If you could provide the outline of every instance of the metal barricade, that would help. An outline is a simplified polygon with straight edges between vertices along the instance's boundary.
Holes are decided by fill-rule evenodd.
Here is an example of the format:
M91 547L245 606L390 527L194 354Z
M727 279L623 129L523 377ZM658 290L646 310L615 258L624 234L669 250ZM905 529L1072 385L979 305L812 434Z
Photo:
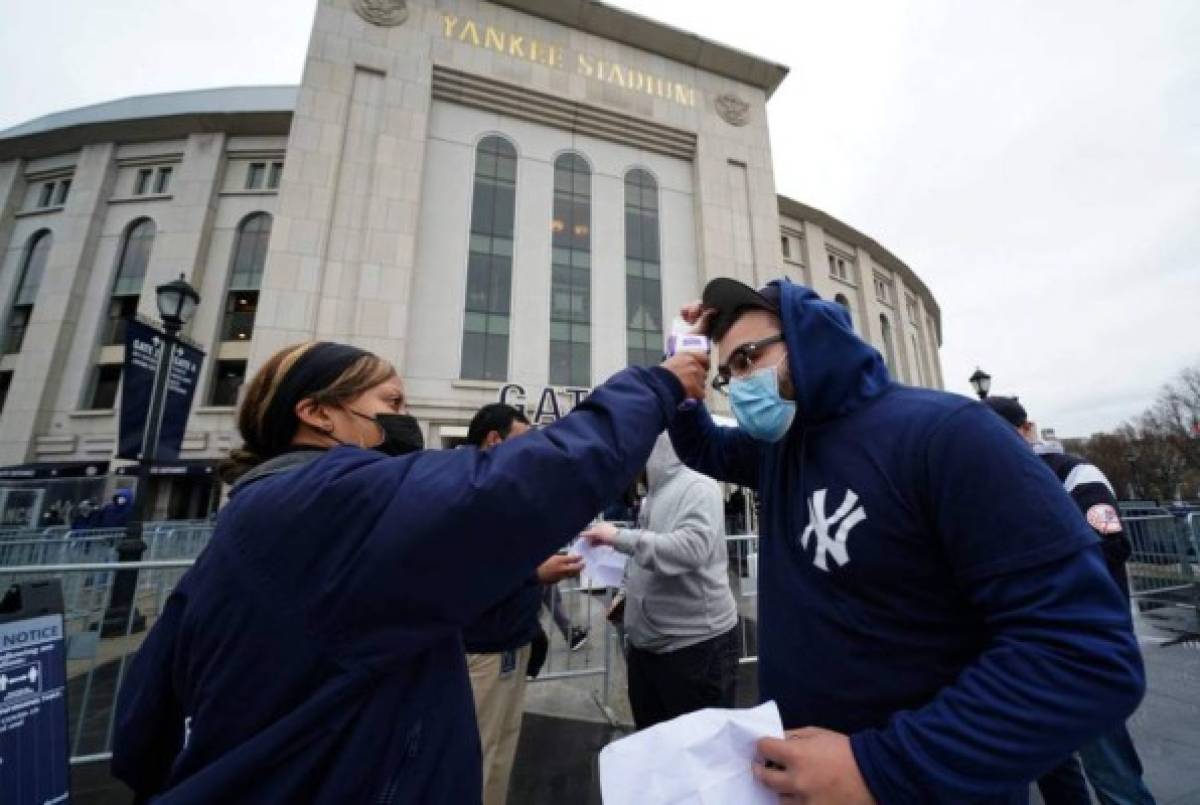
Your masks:
M1190 607L1200 612L1200 548L1197 530L1200 521L1195 513L1181 519L1165 512L1161 514L1123 517L1123 522L1133 550L1127 568L1132 596L1141 611L1170 607Z
M759 536L751 534L726 536L730 582L737 606L741 664L752 664L757 662L758 580Z
M67 663L69 734L72 765L106 761L111 757L116 697L130 659L140 646L146 632L133 633L133 614L138 611L145 617L147 630L157 620L170 593L192 561L174 561L125 563L101 562L15 566L0 568L0 590L14 583L57 577L63 581ZM110 638L100 638L101 629L110 601L117 571L136 569L141 580L123 633Z

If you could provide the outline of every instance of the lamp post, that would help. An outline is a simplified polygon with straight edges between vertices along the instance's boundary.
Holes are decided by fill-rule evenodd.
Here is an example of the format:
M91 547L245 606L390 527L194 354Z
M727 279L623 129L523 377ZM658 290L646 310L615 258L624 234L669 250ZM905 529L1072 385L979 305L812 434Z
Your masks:
M1136 463L1139 454L1131 448L1125 453L1125 458L1129 465L1131 474L1129 485L1129 495L1131 500L1138 500L1138 491Z
M978 367L969 380L969 381L981 401L987 398L990 391L992 377Z
M168 391L168 382L180 331L193 315L200 301L200 295L180 274L179 279L156 287L156 300L162 323L157 363L139 458L138 479L130 514L123 537L116 547L118 562L135 562L140 560L147 546L143 539L143 522L151 514L149 488L152 468L157 458L162 417ZM138 573L136 569L117 571L112 593L101 631L102 637L117 636L144 629L144 618L135 611L134 600Z

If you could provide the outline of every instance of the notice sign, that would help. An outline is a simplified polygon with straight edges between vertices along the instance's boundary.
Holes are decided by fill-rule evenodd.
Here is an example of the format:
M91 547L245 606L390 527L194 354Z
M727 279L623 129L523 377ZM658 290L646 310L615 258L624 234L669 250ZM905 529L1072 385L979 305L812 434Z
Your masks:
M0 803L7 805L45 805L69 802L69 755L65 690L65 657L62 612L25 617L19 611L16 615L0 616Z

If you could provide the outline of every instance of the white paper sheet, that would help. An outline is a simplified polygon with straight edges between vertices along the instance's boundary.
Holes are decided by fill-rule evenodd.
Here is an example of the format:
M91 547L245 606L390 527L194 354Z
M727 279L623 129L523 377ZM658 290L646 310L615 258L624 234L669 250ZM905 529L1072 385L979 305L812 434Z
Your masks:
M625 565L628 557L609 546L590 546L586 539L578 538L569 550L569 553L583 558L585 565L583 573L584 578L583 587L619 587L623 584Z
M773 701L749 710L706 709L674 719L609 744L600 752L599 763L603 805L778 805L778 797L755 780L751 768L756 752L756 742L763 737L782 738L784 733L778 709Z

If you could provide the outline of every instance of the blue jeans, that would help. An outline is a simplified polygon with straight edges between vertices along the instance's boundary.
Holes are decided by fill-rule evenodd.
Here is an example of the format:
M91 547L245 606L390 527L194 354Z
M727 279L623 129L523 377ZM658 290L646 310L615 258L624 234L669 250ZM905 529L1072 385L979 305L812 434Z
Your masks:
M1102 805L1155 805L1155 800L1143 782L1143 768L1127 728L1122 724L1079 750L1079 755L1088 779L1096 793Z

